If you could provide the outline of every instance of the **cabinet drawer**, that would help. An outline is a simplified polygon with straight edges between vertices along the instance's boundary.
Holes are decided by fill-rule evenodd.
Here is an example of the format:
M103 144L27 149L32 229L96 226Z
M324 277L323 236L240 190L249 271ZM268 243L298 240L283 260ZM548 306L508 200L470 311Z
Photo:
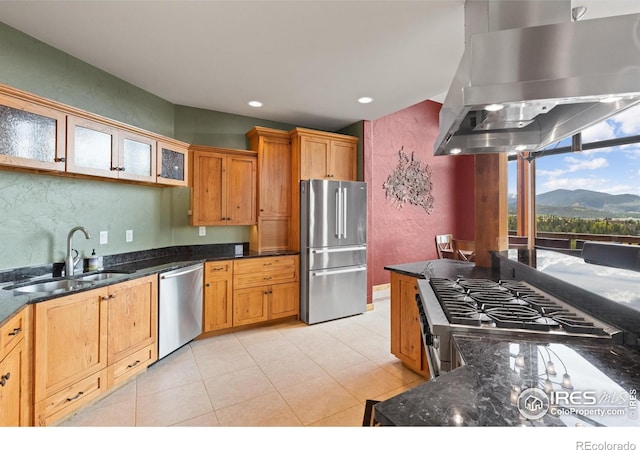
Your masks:
M246 274L250 274L258 272L264 273L267 272L273 272L293 270L297 269L297 256L287 256L283 257L278 257L256 258L244 260L239 260L234 262L234 275Z
M22 340L25 334L27 328L26 327L25 319L26 315L25 313L26 309L24 309L7 321L0 329L0 360L14 348L16 344Z
M220 278L226 278L231 276L233 272L233 266L232 261L220 261L216 262L205 262L204 273L205 279Z
M259 272L248 274L240 274L234 276L234 289L275 284L293 282L297 281L297 271L293 269L287 269L289 270L277 271Z
M140 350L108 367L108 386L111 387L116 384L118 384L132 376L144 371L148 366L157 360L157 345L153 344Z
M81 380L37 403L35 408L36 418L36 423L41 426L46 426L71 413L99 396L107 390L107 370L105 369Z

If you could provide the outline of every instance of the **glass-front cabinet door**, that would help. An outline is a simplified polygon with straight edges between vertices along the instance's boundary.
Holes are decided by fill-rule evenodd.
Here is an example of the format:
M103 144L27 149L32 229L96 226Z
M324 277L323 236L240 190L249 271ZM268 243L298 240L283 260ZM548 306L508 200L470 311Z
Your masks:
M165 141L158 141L157 174L157 183L175 186L188 186L188 147L184 147Z
M87 119L77 117L69 115L67 121L67 172L106 177L117 178L121 170L118 159L118 146L117 135L118 131L116 128Z
M120 163L118 168L119 178L133 180L152 182L156 182L156 140L137 134L125 131L120 131L119 136L119 159Z
M33 168L42 170L65 171L65 132L66 116L63 112L4 94L0 94L0 165L6 165Z

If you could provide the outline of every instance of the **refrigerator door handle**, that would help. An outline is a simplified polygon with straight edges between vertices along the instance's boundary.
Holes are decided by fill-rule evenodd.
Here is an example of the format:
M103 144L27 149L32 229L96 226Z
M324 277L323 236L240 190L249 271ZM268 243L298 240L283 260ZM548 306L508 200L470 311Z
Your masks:
M340 238L340 234L341 230L340 229L341 225L340 210L340 193L339 189L336 189L335 194L335 235L339 240Z
M335 248L319 249L310 250L312 254L315 254L333 253L344 252L348 252L362 250L362 251L366 250L366 245L361 245L363 246L351 246Z
M329 276L348 273L367 271L367 266L360 266L360 267L332 270L325 270L321 272L311 272L312 276L316 277L323 276Z
M347 188L345 187L346 188L342 188L342 193L343 201L342 199L343 207L343 238L347 238L347 212L348 208L347 203Z

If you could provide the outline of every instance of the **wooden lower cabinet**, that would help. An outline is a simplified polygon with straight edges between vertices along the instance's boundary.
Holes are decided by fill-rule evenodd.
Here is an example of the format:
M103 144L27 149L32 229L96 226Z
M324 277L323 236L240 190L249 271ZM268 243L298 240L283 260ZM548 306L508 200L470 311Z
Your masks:
M60 419L103 394L114 385L142 371L157 359L157 275L150 276L35 304L34 331L34 375L35 420L37 425L47 425Z
M233 322L234 326L241 326L266 321L269 317L268 312L269 286L259 286L259 287L239 289L234 290L233 299Z
M29 323L31 307L27 306L13 318L0 328L0 426L28 426L32 424L31 369L30 333Z
M233 327L233 261L217 261L205 263L204 272L203 307L203 332L215 331Z
M109 288L108 312L107 353L108 375L108 387L115 385L143 371L151 364L157 360L158 300L158 280L157 275L151 275L146 277L117 284Z
M299 260L297 255L256 258L244 260L234 261L233 320L233 326L247 325L280 318L295 316L299 315Z
M429 377L429 369L425 351L422 340L420 320L415 297L418 293L417 278L392 272L390 276L391 290L390 310L391 326L391 352L409 368L427 378Z

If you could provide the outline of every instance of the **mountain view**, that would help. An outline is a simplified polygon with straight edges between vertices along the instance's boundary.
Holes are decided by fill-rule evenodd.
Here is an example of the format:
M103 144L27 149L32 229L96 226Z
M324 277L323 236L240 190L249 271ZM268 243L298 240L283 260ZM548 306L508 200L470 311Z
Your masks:
M576 217L596 219L601 218L625 219L630 218L640 218L640 196L631 194L614 195L600 192L582 189L573 190L558 189L536 195L536 215L550 215L562 217ZM516 202L516 196L509 196L509 214L515 214Z

